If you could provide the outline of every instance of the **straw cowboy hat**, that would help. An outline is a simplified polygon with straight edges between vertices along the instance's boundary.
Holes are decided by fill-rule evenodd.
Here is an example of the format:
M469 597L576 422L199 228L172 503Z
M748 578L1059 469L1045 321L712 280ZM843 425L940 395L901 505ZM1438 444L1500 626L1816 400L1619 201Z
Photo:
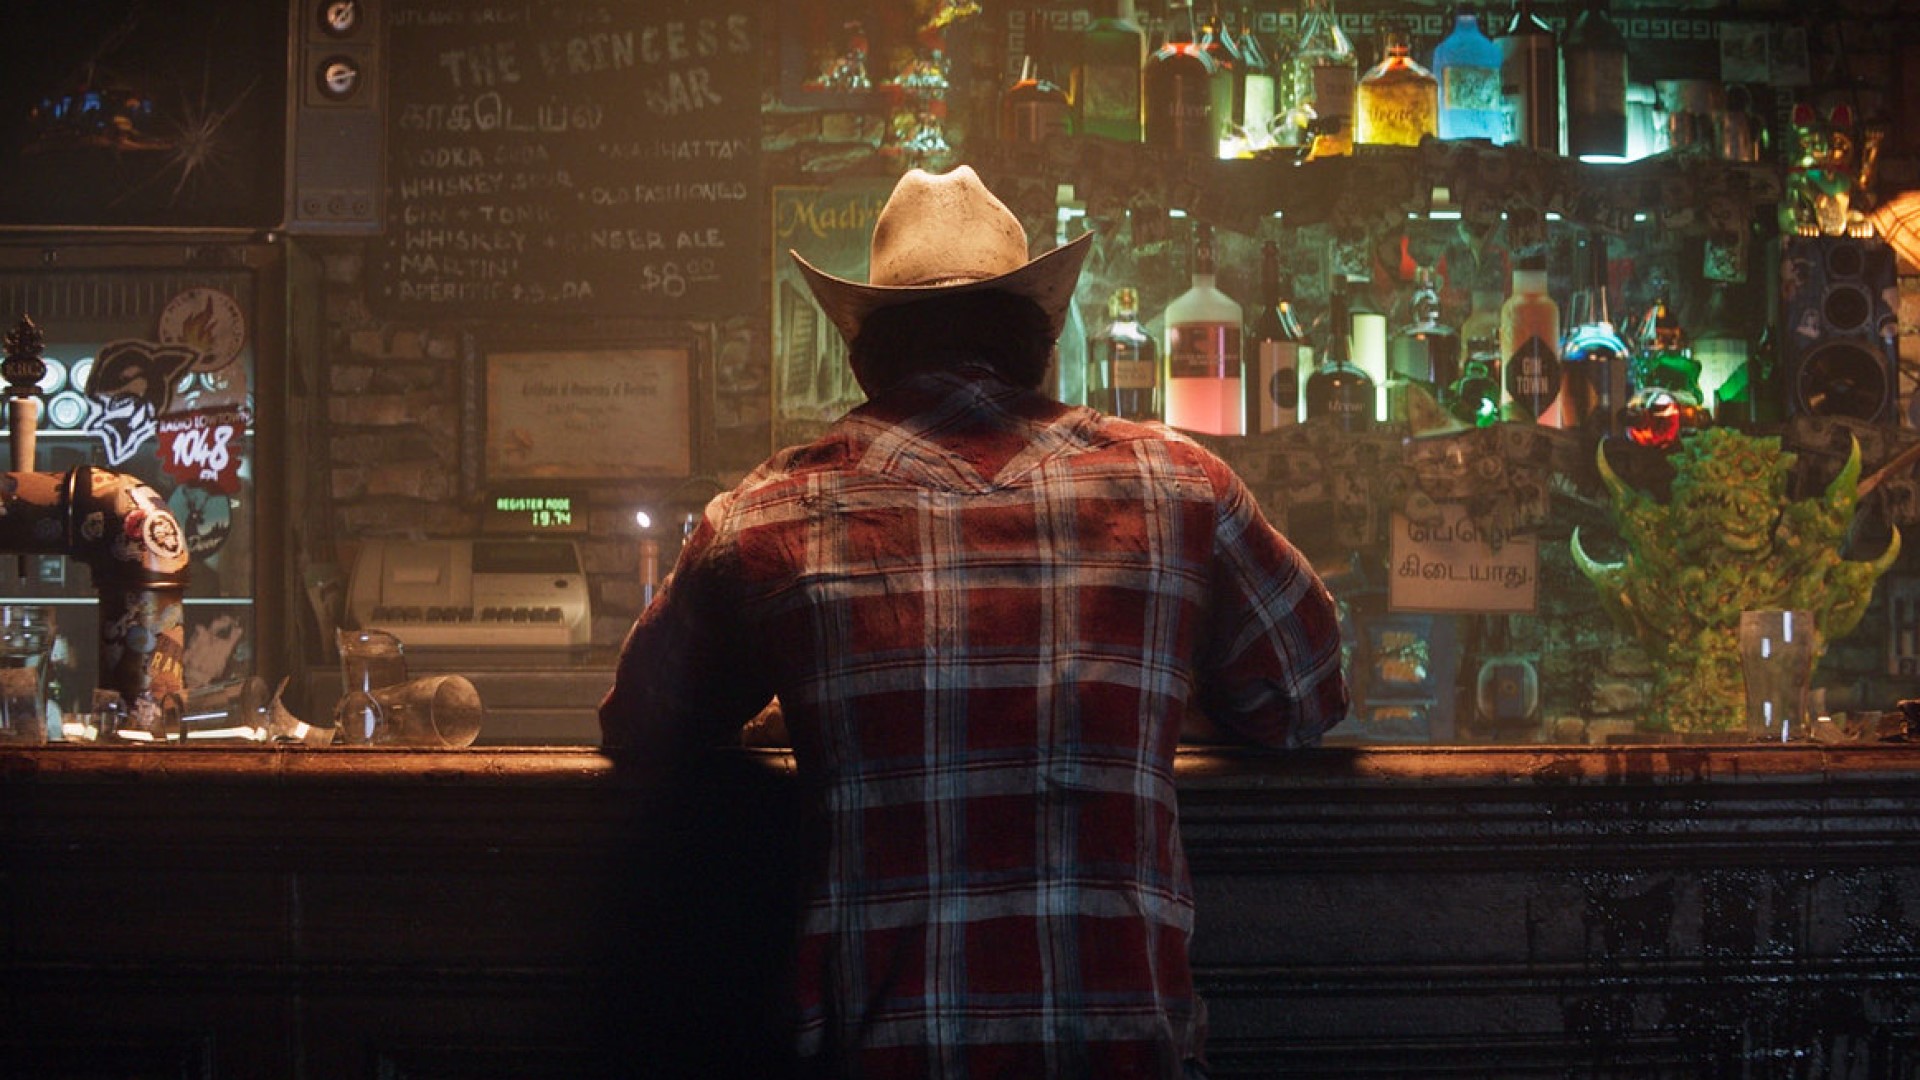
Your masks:
M1054 338L1060 334L1092 235L1090 231L1029 261L1027 237L1016 216L986 188L974 171L965 165L938 176L916 168L903 175L877 218L871 240L868 282L841 279L812 266L795 251L789 251L824 313L849 343L856 337L867 315L880 308L969 291L999 290L1030 298L1047 314Z

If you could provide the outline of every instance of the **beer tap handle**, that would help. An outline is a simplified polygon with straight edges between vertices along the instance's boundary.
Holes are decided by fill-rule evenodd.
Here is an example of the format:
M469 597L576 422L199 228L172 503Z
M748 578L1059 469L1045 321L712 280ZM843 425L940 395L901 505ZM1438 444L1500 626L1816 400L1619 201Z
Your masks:
M20 321L4 338L6 357L0 365L0 374L5 377L12 471L21 472L33 471L35 467L41 386L47 372L44 360L44 335L28 315L22 315Z
M41 403L40 385L47 372L44 360L44 335L28 315L23 314L19 322L4 338L5 358L0 364L0 375L5 377L12 472L31 472L36 468L37 435ZM27 577L28 560L25 554L19 554L17 570L22 581Z

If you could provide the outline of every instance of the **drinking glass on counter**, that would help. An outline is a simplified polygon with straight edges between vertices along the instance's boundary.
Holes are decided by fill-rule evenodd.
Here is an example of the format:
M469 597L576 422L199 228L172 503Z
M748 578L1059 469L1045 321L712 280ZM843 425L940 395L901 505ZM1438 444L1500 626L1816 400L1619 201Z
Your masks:
M447 748L465 748L477 739L484 717L484 709L477 688L465 677L455 674L442 674L423 677L375 690L372 697L380 712L373 741L377 744Z
M373 745L384 717L372 693L379 688L406 682L408 675L403 645L394 634L379 630L338 630L336 639L342 667L343 693L335 708L334 719L338 740L347 745Z
M1782 742L1805 733L1810 682L1815 660L1814 623L1810 612L1789 610L1764 610L1742 612L1738 630L1746 696L1747 733L1756 740Z
M47 742L46 717L47 713L46 690L49 657L53 639L52 610L44 605L0 604L0 743L37 744Z
M338 631L345 691L334 712L338 738L347 745L380 745L461 748L471 745L477 737L485 714L479 693L470 680L458 675L435 675L409 679L402 642L392 634L381 630Z

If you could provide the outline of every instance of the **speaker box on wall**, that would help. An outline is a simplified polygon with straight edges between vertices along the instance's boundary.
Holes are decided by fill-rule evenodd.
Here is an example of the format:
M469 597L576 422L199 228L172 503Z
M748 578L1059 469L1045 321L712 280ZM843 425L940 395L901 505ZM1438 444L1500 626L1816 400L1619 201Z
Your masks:
M1784 390L1790 412L1796 415L1834 416L1894 425L1903 413L1898 389L1897 284L1894 254L1878 239L1845 237L1791 237L1785 241L1782 264Z
M379 0L292 0L292 47L289 104L290 149L288 231L299 233L366 233L379 231L383 221L384 70Z

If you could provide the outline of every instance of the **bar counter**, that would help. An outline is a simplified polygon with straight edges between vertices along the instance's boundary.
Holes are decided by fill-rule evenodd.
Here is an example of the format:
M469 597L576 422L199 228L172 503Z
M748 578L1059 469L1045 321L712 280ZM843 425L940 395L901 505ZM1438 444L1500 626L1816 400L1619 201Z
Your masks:
M40 1077L402 1077L777 1076L779 1008L793 881L803 860L791 757L777 750L733 750L671 779L588 748L417 750L54 747L0 750L0 893L9 905L0 957L0 1074ZM1223 747L1190 747L1178 761L1185 839L1197 890L1196 976L1211 1009L1214 1076L1912 1076L1920 1073L1920 755L1908 745L1320 748L1287 756Z

